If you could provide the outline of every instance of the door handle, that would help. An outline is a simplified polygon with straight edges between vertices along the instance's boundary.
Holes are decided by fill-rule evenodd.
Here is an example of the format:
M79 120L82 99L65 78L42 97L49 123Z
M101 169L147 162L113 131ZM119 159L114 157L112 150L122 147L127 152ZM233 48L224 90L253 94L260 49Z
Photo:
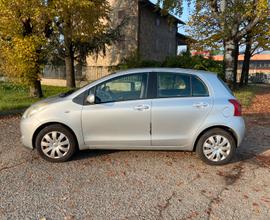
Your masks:
M197 103L193 104L193 107L199 108L203 108L208 107L209 104L207 103L199 102L201 103Z
M138 111L142 111L150 109L150 106L148 105L137 105L139 106L135 106L134 109Z

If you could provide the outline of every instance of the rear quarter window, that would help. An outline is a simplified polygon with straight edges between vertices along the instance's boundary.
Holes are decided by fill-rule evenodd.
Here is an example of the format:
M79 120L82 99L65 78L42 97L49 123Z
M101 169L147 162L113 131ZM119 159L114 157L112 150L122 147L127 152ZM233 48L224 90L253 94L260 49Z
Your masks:
M204 96L209 96L208 88L207 87L203 81L196 76L192 76L192 80L191 78L192 84L192 96L198 97L199 95L199 97Z

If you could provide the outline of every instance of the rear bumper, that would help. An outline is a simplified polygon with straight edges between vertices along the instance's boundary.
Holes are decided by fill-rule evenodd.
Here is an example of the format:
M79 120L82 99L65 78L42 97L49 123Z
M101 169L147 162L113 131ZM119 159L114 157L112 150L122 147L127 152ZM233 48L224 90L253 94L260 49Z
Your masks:
M20 123L21 138L20 138L23 145L27 148L33 149L34 147L32 142L34 133L40 124L38 120L33 118L25 118L27 119L22 119Z
M246 129L244 119L241 117L233 117L233 119L228 123L228 127L230 127L233 131L234 132L237 139L237 147L239 147L243 141L243 140L245 136Z
M194 149L196 141L200 134L206 130L210 128L217 127L223 127L223 126L227 128L233 133L235 137L237 142L236 145L238 147L240 146L245 136L245 131L246 131L244 119L241 117L237 117L234 116L226 118L224 117L219 118L219 120L214 119L213 121L209 120L206 120L206 122L211 122L205 124L197 131L197 135L194 136L197 137L193 140L192 149Z

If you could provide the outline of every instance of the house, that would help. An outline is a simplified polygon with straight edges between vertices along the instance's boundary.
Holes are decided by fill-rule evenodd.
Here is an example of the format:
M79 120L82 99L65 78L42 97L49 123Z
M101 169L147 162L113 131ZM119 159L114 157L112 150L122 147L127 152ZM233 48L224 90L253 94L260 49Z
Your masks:
M95 56L87 58L87 68L89 73L85 73L89 80L93 80L107 74L110 67L117 65L124 58L134 53L138 53L142 59L160 61L164 61L166 57L177 55L177 50L179 45L185 45L185 36L178 33L178 25L180 24L184 25L184 22L177 18L171 15L167 16L162 16L155 4L148 0L109 0L112 7L112 21L115 26L123 19L127 16L128 22L124 28L124 36L119 42L107 49L106 56L99 55L98 57Z
M77 78L83 77L88 81L95 80L109 73L111 67L116 66L122 59L135 53L139 54L142 59L161 61L165 60L166 57L177 55L178 46L182 45L186 45L186 37L178 32L178 28L180 24L184 25L184 22L177 18L171 15L166 16L162 16L160 11L155 4L148 0L109 0L112 10L111 16L112 24L116 26L125 18L127 18L127 22L123 29L122 38L116 43L106 49L106 55L91 56L87 57L85 66L77 66L76 70ZM46 67L44 73L44 77L49 78L55 74L58 75L53 78L64 79L65 74L62 66L62 70L50 69L50 67ZM46 78L42 81L45 82Z

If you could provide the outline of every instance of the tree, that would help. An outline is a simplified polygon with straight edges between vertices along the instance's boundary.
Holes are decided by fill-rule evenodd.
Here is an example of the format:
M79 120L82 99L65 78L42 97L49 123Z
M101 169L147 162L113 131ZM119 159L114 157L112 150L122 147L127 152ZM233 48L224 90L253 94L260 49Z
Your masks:
M231 84L235 81L237 60L237 49L240 40L268 15L268 0L245 0L247 1L235 0L231 1L225 0L195 0L195 9L190 23L192 27L189 29L195 28L190 32L193 33L192 37L203 44L209 46L220 44L224 47L224 68L226 79ZM177 12L181 12L181 9L183 1L173 0L159 0L158 3L163 5L166 11Z
M46 53L46 46L48 34L50 33L49 22L47 14L46 1L44 2L40 0L30 0L26 1L22 0L11 1L7 0L0 0L0 47L1 53L0 57L1 61L1 71L11 79L29 86L30 90L30 96L38 97L42 97L42 93L40 81L40 76L42 69L43 60Z
M74 64L76 56L80 56L80 52L86 54L91 51L101 47L97 43L94 47L92 47L95 43L109 35L108 28L109 30L109 15L110 9L108 1L104 0L64 0L66 1L58 0L51 0L50 7L54 10L53 16L56 38L59 44L58 46L60 49L59 53L64 55L66 70L66 78L68 87L76 87L75 80L75 75Z
M222 0L220 1L216 0L212 0L205 3L209 5L210 12L213 18L216 22L214 35L210 36L208 40L211 40L212 36L220 36L224 47L224 55L225 75L227 81L235 86L236 82L237 67L238 59L238 51L239 41L253 29L260 21L264 19L267 14L267 1L263 0L249 1L231 1L233 2ZM204 10L203 7L198 10ZM203 25L207 25L206 21Z
M244 59L241 74L240 82L240 86L243 86L248 84L248 80L250 63L251 57L257 53L259 53L264 50L270 49L270 26L268 18L266 17L263 21L259 23L254 27L252 31L248 32L244 38L243 37L244 41L245 48Z

